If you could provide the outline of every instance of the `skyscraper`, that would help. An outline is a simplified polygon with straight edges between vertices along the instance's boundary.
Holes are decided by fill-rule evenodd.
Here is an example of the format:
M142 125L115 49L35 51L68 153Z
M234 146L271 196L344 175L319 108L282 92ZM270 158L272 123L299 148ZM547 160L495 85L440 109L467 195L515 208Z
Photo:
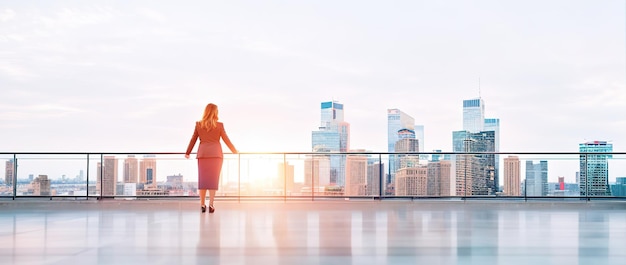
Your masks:
M116 187L118 175L118 163L117 159L113 156L103 156L103 162L97 162L97 192L103 196L116 196Z
M504 183L503 192L505 196L520 196L521 189L520 186L521 181L520 178L520 161L518 156L511 156L504 158Z
M499 188L499 183L495 166L495 154L483 154L480 152L494 152L495 146L495 131L484 131L473 133L466 131L453 131L453 152L475 153L473 154L462 154L456 156L456 187L457 195L461 196L472 195L495 195Z
M463 131L453 132L453 152L499 152L499 142L500 120L496 118L491 118L485 119L485 104L481 97L463 101ZM473 159L467 159L471 156L466 156L462 157L471 163L463 164L465 166L475 166L479 167L471 170L472 174L484 175L484 177L473 176L472 185L476 186L471 188L473 195L484 195L485 190L481 187L486 180L486 192L491 195L496 194L499 190L499 155L495 154L493 155L473 155ZM462 179L467 180L466 176L461 176ZM466 149L468 142L470 147ZM461 169L457 167L457 173ZM468 172L464 168L462 172ZM459 175L456 180L460 180ZM479 159L476 161L472 160Z
M157 187L156 172L156 157L153 155L145 155L140 162L140 172L139 176L140 178L140 183L144 184L144 187L155 189Z
M395 196L428 196L428 170L427 166L417 166L419 167L404 168L400 169L396 172L395 185Z
M398 140L395 145L395 152L400 153L404 153L419 152L419 143L417 139L411 138L404 138ZM419 164L419 155L405 154L399 154L395 156L395 166L396 170L408 167L417 167Z
M12 186L13 185L15 165L14 164L14 160L12 159L5 161L5 185L10 186Z
M612 196L615 196L622 197L626 196L626 177L617 177L616 179L616 183L613 185L611 187Z
M475 98L477 99L463 100L463 130L473 133L479 132L484 130L485 126L484 107L484 101L480 98Z
M531 160L526 161L526 165L525 190L525 196L548 196L548 161L540 161L539 163L535 163Z
M321 123L318 131L333 132L338 133L339 137L339 143L338 141L339 149L335 151L343 152L347 152L349 149L349 143L350 127L349 123L345 122L344 117L344 105L335 101L331 101L329 102L321 102ZM326 143L322 142L313 142L313 149L319 148L323 148ZM322 145L322 147L318 147L318 145Z
M381 178L382 174L384 174L384 163L380 163L379 161L373 162L368 162L367 175L367 195L384 195L380 189L380 185L381 181L384 182L384 179Z
M129 155L124 161L124 183L137 183L138 179L139 168L139 164L138 159L133 156L135 155Z
M494 142L495 146L494 148L494 152L498 152L500 151L499 147L500 133L500 119L498 118L486 118L485 120L484 127L484 131L494 131ZM496 153L495 158L495 164L496 172L495 170L496 178L500 179L499 178L500 174L499 170L500 168L499 163L500 159L500 155Z
M396 142L398 141L400 136L407 135L398 133L403 130L413 131L413 138L415 138L415 121L412 117L398 109L387 109L388 125L388 152L392 153L396 152L395 147ZM389 155L389 170L386 181L388 183L394 183L394 177L397 170L396 165L396 157L393 155Z
M368 159L367 155L357 154L352 155L348 155L346 159L346 171L345 196L363 196L367 195L367 181L368 163Z
M500 119L496 118L487 118L484 123L484 127L483 131L494 131L495 133L495 150L498 151L499 149L499 142L500 136L499 138L500 132Z
M316 154L314 155L309 155L305 158L304 167L304 183L306 187L310 187L312 191L316 191L321 189L326 186L330 185L330 156L322 154L318 155Z
M612 158L612 154L603 154L613 152L612 144L605 141L593 141L579 144L579 152L581 153L579 158L580 170L580 196L611 196L611 192L608 181L609 174L608 159ZM595 153L602 153L600 154L593 154Z
M335 101L321 102L321 124L317 131L312 131L312 152L347 152L349 149L350 124L344 121L344 105ZM330 183L341 186L345 185L345 170L346 156L341 154L329 154L330 162Z
M419 152L424 152L425 138L424 125L415 125L415 138L418 140L419 144Z
M432 196L450 196L450 174L451 166L450 161L429 161L427 165L427 195Z

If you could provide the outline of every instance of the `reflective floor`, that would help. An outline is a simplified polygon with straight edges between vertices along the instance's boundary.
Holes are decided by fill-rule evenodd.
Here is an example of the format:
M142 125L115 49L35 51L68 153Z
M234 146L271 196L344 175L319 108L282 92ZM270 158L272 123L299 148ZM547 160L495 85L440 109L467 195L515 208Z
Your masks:
M215 214L200 213L200 208L194 200L170 201L19 201L0 201L0 264L538 264L626 264L626 202L554 202L462 201L366 201L266 202L217 202Z

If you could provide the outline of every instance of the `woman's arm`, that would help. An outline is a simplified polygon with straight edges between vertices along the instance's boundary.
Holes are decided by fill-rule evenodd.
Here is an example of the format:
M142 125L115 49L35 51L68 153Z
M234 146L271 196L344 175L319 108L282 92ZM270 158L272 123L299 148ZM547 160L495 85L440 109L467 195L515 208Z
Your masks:
M220 135L222 139L227 146L233 154L237 154L238 152L237 150L232 143L229 138L223 126L222 125L222 130Z
M196 125L194 129L194 132L188 145L185 155L186 158L189 158L190 153L191 153L194 146L197 141L198 136L199 136L197 128L198 126L197 122Z

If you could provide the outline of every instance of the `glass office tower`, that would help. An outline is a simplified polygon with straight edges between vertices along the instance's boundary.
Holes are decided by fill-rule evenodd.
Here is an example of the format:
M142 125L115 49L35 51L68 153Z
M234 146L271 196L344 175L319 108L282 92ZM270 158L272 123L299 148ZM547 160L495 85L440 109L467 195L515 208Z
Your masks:
M608 159L612 158L612 154L603 154L613 152L612 144L605 141L593 141L579 144L580 160L579 159L580 169L580 196L611 196L611 192L608 180L609 174Z
M413 132L412 138L415 138L415 122L414 118L405 113L398 109L387 109L388 123L388 152L392 153L396 152L395 147L396 143L402 135L406 135L407 134L399 133L400 131L407 130ZM394 178L396 170L396 157L390 154L389 159L389 166L386 180L386 184L394 183Z
M350 124L344 121L344 108L343 104L333 101L321 102L321 122L318 130L312 132L312 152L347 152L349 149ZM345 173L346 155L329 155L330 165L330 185L344 186L345 178Z
M456 192L458 196L483 195L495 195L499 188L499 179L498 181L495 165L495 154L463 154L456 156ZM495 148L495 131L485 131L473 133L466 131L453 131L453 152L465 152L469 153L486 152L494 152Z
M484 101L480 98L475 98L477 99L463 100L463 130L468 131L472 133L479 132L484 130L484 125L485 121L484 114Z
M525 194L527 196L548 196L548 162L544 160L538 163L534 163L531 159L526 162L526 172L524 184Z

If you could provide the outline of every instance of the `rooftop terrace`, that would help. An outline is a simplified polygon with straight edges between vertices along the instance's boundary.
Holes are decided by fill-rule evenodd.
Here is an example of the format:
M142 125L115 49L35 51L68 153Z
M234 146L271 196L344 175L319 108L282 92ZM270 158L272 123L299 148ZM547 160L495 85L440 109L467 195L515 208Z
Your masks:
M201 213L197 201L192 199L124 200L48 200L23 198L19 200L0 200L0 264L534 264L623 264L626 254L626 201L549 200L539 201L469 200L465 201L423 200L373 200L269 201L217 201L215 214Z

